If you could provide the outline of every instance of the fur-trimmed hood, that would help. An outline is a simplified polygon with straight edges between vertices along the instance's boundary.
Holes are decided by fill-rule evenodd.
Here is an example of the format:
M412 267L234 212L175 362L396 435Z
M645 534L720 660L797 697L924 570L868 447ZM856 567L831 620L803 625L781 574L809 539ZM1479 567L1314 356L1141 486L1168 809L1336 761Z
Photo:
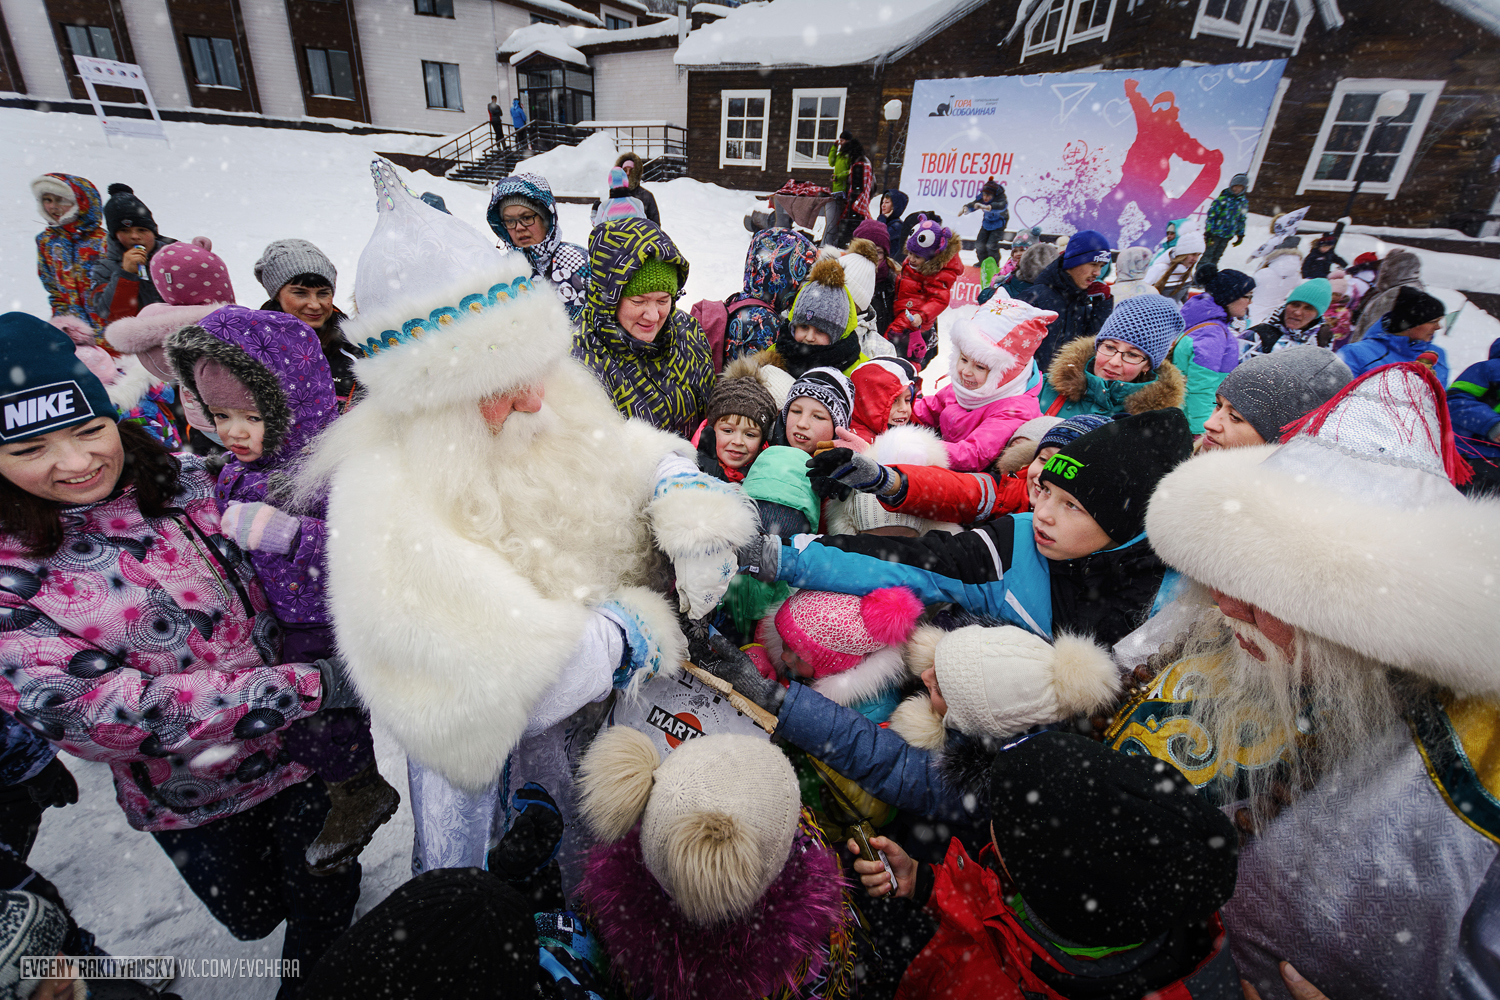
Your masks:
M956 235L949 239L948 244L931 258L925 260L909 253L903 264L903 268L911 270L927 277L932 277L938 274L961 250L961 240Z
M1045 268L1060 256L1061 250L1052 243L1040 243L1027 249L1023 254L1017 266L1015 274L1019 280L1032 284L1036 284Z
M618 156L614 167L624 168L628 160L633 164L626 170L629 189L638 187L641 181L641 173L643 165L643 158L638 154L632 151L625 151Z
M104 331L105 340L121 354L137 355L144 366L159 378L168 381L176 381L176 374L166 362L164 346L169 335L187 326L200 323L204 318L228 303L176 306L158 302L145 305L136 316L123 318L110 324Z
M1092 367L1095 354L1095 343L1091 338L1080 337L1065 344L1057 351L1048 369L1047 380L1054 392L1074 403L1081 402L1086 395L1109 402L1115 413L1122 412L1133 415L1151 410L1181 407L1186 395L1186 378L1170 360L1164 360L1159 369L1145 373L1134 382L1107 381L1094 374Z
M204 317L200 324L186 326L168 336L165 346L168 362L186 391L206 410L193 370L204 357L218 362L252 393L264 424L263 457L246 465L251 469L267 469L291 462L339 414L331 373L316 332L295 317L279 312L254 310L240 306L226 306Z
M31 189L37 204L37 209L48 229L54 229L89 239L102 237L103 202L96 187L84 177L59 173L49 173L40 176L31 182ZM41 206L41 197L48 193L71 200L74 205L59 219L54 221Z
M1024 438L1013 438L991 466L991 472L1002 476L1021 472L1027 468L1035 458L1035 454L1038 449L1037 442Z
M1285 622L1462 693L1500 692L1500 672L1494 670L1500 637L1500 499L1464 499L1454 490L1449 501L1422 509L1396 509L1385 502L1365 501L1309 475L1265 461L1289 444L1210 451L1183 463L1163 479L1151 499L1146 521L1152 546L1168 564L1196 581L1263 608Z

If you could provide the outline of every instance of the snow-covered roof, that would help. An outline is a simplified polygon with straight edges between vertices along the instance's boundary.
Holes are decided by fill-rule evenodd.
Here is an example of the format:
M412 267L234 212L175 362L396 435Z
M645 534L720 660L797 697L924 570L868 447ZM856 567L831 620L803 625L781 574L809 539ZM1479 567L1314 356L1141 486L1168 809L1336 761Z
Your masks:
M775 0L769 3L743 5L689 35L674 57L679 66L726 69L741 66L835 66L887 62L901 56L988 0Z
M710 2L699 2L691 6L690 13L716 16L722 18L732 13L737 8L727 5ZM755 6L761 6L758 2Z
M593 46L617 42L678 36L678 23L674 19L625 29L611 30L578 26L563 26L543 24L531 24L515 30L502 42L497 51L500 56L509 56L509 61L513 66L533 54L540 52L579 65L588 65L584 51Z
M527 5L556 14L563 17L586 24L596 25L602 28L604 24L603 20L597 16L561 0L523 0Z
M1472 19L1493 34L1500 35L1500 0L1438 0L1452 10Z

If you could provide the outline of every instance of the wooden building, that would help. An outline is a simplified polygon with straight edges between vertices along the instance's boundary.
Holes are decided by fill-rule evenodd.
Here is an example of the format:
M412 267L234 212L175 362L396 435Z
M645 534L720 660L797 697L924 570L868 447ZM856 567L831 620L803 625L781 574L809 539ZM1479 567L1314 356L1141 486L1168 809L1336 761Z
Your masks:
M1500 210L1500 12L1492 5L1460 0L1379 0L1357 4L1326 0L935 0L898 7L893 19L884 0L870 0L866 30L849 36L806 30L819 17L818 0L774 0L770 7L728 12L690 37L679 49L676 63L687 71L690 174L699 179L750 190L773 191L789 177L815 181L828 177L827 146L846 127L863 141L880 179L889 140L881 109L893 97L904 104L891 142L893 169L900 162L913 82L922 79L1050 73L1089 69L1147 69L1285 58L1288 62L1252 181L1255 211L1270 213L1311 204L1313 219L1341 216L1361 156L1371 157L1357 213L1362 224L1456 228L1477 235ZM1394 87L1410 91L1410 102L1369 147L1375 97ZM764 21L748 20L776 10L785 34L770 39Z

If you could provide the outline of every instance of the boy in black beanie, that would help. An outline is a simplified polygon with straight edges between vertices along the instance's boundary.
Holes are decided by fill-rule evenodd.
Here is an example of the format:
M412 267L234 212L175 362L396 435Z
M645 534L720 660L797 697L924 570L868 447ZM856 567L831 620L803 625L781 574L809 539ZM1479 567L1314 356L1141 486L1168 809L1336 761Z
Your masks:
M942 919L938 932L908 969L899 990L903 995L939 998L1031 996L1133 999L1146 996L1239 999L1238 977L1216 910L1234 894L1239 840L1231 823L1171 765L1152 758L1119 754L1081 735L1045 731L1002 748L990 771L991 839L976 864L955 838L943 866L917 863L889 838L872 838L871 845L886 854L891 873L880 862L856 861L854 867L872 897L888 895L894 876L897 897L911 897Z
M150 209L137 197L128 185L117 183L108 187L109 198L103 209L107 239L106 254L94 262L91 272L90 306L105 324L122 318L134 316L146 305L164 301L150 279L149 262L161 247L178 241L161 235ZM195 237L192 242L208 250L212 249L211 241L204 237Z

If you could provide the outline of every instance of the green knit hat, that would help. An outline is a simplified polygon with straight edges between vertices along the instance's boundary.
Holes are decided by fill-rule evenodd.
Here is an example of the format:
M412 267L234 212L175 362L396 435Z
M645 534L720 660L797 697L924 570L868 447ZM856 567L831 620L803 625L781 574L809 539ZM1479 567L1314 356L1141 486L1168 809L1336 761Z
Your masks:
M1285 302L1302 302L1314 307L1320 316L1326 313L1331 303L1332 295L1332 285L1326 278L1314 278L1305 281L1294 289L1286 298Z
M657 292L665 292L675 297L680 287L679 271L675 265L656 258L647 258L636 271L622 291L622 299Z

